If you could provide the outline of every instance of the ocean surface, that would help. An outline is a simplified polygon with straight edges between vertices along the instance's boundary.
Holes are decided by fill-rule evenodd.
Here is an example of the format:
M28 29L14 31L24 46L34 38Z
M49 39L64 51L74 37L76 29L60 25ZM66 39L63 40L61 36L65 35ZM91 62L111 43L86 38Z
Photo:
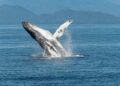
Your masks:
M120 86L120 25L116 24L99 24L101 25L94 24L88 25L90 24L74 24L67 30L68 35L64 35L61 39L61 41L66 48L70 48L75 55L81 55L79 56L75 56L59 58L54 58L50 59L41 57L38 55L43 53L41 48L37 43L37 42L32 39L27 32L23 29L21 25L0 25L0 86ZM53 33L55 32L55 31L59 25L51 24L40 24L43 28L47 29Z

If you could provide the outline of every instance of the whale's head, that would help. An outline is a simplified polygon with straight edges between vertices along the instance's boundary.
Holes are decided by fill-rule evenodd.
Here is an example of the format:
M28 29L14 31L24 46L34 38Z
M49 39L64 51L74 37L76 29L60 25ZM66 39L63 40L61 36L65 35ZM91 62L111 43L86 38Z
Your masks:
M49 32L29 22L23 21L22 24L24 28L31 35L32 38L39 42L42 46L46 40L52 40L52 34ZM43 47L43 46L42 47Z
M29 22L23 21L22 24L24 28L33 38L37 40L37 37L39 37L39 40L42 39L40 40L45 39L52 39L52 34L48 31L41 28Z
M38 41L38 42L42 48L44 48L44 44L46 39L46 36L43 35L45 35L45 31L37 26L29 22L23 21L22 24L25 30L29 33L31 37L37 41Z
M32 38L36 39L35 35L35 31L32 26L32 24L26 21L23 21L22 24L25 30L30 34Z

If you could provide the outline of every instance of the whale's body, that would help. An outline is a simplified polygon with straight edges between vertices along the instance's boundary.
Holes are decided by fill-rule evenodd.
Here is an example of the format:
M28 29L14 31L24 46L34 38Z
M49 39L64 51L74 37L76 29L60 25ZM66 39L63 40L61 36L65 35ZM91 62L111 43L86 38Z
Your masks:
M70 55L69 52L67 52L60 42L59 39L64 33L65 29L69 28L67 27L73 22L69 20L67 21L58 28L54 34L50 33L50 32L35 25L25 21L23 22L22 23L25 30L30 34L32 38L36 40L43 49L44 53L43 52L44 56L49 57L65 57Z

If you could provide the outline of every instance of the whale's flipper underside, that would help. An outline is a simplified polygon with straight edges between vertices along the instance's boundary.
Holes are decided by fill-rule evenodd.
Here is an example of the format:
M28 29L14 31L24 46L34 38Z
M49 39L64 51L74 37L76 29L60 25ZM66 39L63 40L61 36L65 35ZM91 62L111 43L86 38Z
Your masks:
M63 37L63 35L65 31L69 26L72 22L72 20L67 20L64 24L60 25L60 26L53 35L54 38L59 39L62 35Z

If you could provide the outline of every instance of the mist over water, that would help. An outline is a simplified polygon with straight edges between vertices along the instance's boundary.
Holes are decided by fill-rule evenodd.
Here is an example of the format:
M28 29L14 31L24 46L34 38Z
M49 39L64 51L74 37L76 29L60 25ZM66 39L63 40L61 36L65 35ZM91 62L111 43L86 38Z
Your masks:
M70 55L73 55L72 44L72 37L71 33L67 30L65 34L66 35L66 39L65 44L67 50Z

